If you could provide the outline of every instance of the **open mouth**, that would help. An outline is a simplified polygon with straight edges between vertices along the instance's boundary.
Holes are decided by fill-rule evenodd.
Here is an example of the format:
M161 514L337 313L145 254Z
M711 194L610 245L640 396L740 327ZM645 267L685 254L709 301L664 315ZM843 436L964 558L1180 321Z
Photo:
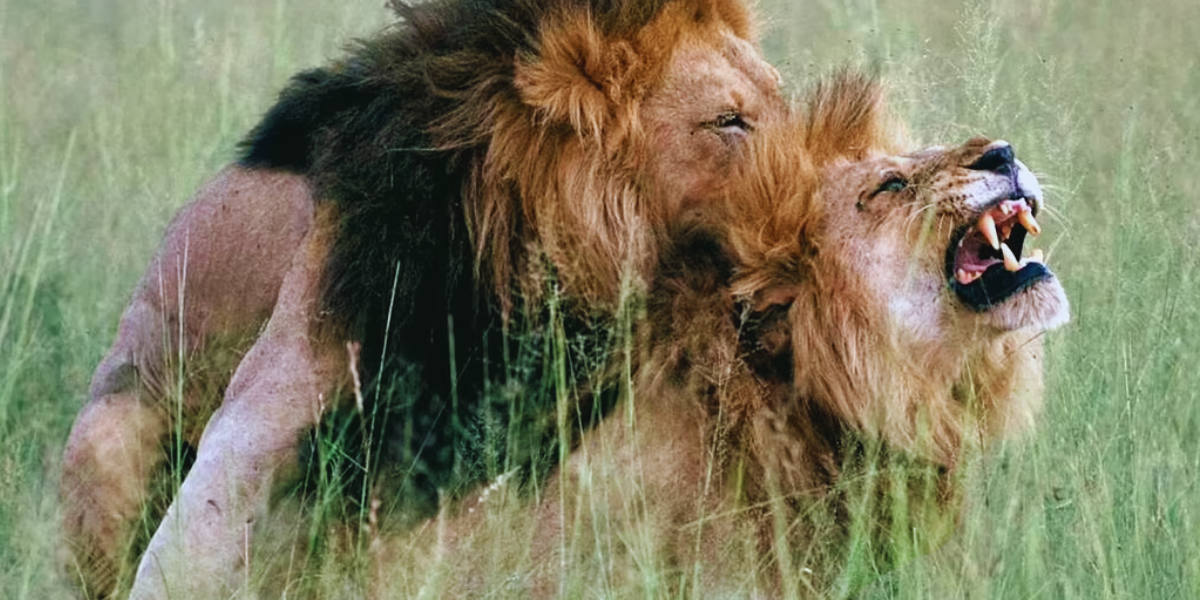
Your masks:
M946 257L947 276L953 291L967 307L977 311L987 311L1038 282L1054 276L1044 264L1041 250L1033 250L1028 257L1021 258L1027 234L1039 235L1041 229L1034 217L1036 205L1024 198L1002 200L983 212L975 223L962 227L952 236Z

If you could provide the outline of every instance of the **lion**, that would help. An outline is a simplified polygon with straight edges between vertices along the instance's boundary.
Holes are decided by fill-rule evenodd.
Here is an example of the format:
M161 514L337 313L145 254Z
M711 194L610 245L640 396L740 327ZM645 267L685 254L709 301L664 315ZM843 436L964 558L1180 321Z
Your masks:
M977 137L960 146L913 150L901 126L885 110L881 84L850 71L823 82L797 116L757 136L726 202L709 206L717 215L678 222L649 290L641 354L630 392L605 421L587 433L536 509L533 551L539 595L552 597L560 572L587 572L589 545L569 541L573 527L605 541L604 556L638 556L636 570L656 561L672 580L731 597L820 595L842 576L850 534L882 559L916 536L918 552L935 548L953 529L962 489L954 479L964 457L1031 428L1042 401L1042 334L1070 320L1064 289L1036 250L1025 251L1045 202L1037 181L1006 142ZM632 544L614 550L613 539Z
M539 333L550 323L592 331L653 271L664 230L677 219L722 198L756 131L787 111L777 72L760 57L752 14L742 0L437 0L417 5L394 2L401 23L358 44L334 64L297 75L243 143L240 158L203 187L173 221L122 318L114 344L101 363L64 451L61 495L70 566L89 597L108 597L127 584L126 556L140 550L139 529L154 530L134 575L131 598L227 598L243 579L256 520L268 513L276 495L303 478L300 443L328 411L349 406L366 415L403 382L425 469L412 478L412 494L434 497L458 464L455 425L488 389L505 387L494 375L521 332ZM164 515L154 509L158 492L171 502ZM168 473L183 479L172 499Z

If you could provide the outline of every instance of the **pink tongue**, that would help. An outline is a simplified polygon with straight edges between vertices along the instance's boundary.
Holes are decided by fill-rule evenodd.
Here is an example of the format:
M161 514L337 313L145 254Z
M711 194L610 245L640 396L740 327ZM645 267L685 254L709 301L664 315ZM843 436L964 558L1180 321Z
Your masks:
M961 285L967 285L975 281L994 264L1002 264L1005 270L1012 272L1020 270L1026 262L1006 243L1012 228L1018 224L1027 232L1037 236L1041 228L1034 218L1030 206L1024 199L1003 201L981 215L971 229L963 236L955 258L955 278ZM1041 262L1040 253L1035 253L1029 260Z
M995 258L984 258L979 255L985 251L985 244L981 238L976 235L968 234L964 239L962 247L959 248L957 259L957 268L965 271L970 274L984 271L992 264L1000 261Z

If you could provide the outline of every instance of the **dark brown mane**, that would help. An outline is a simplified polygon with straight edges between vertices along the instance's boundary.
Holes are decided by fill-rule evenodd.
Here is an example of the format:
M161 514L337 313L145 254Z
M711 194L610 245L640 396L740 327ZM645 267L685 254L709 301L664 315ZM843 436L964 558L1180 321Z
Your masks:
M569 146L565 140L578 134L521 98L515 84L517 66L552 55L555 27L583 18L606 38L625 39L640 31L669 4L686 5L698 20L715 13L741 36L751 35L749 15L737 4L712 0L534 1L474 0L392 4L402 21L380 37L359 41L336 66L299 74L243 145L242 164L285 169L310 175L316 181L319 200L338 204L341 221L327 275L325 305L333 319L350 319L379 312L392 296L406 301L429 274L396 271L400 257L447 252L430 241L451 239L450 262L459 266L439 285L453 289L461 278L479 274L480 292L491 288L502 310L511 309L514 291L529 292L520 285L518 273L526 267L526 246L538 240L538 211L528 196L539 192L551 170L545 163L556 156L538 156L533 166L519 157L533 148ZM628 72L660 67L663 60L635 60L635 65L602 65L597 57L565 56L581 63L588 76L653 80L655 73ZM394 315L414 315L413 307L397 306Z

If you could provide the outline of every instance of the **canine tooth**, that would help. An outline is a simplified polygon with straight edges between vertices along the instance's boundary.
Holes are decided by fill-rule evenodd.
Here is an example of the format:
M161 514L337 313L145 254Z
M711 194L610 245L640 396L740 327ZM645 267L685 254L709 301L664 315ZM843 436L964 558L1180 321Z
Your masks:
M1020 269L1021 265L1010 248L1005 244L1001 244L1000 249L1002 253L1004 262L1004 266L1007 271L1014 272Z
M1000 242L997 233L994 219L989 214L985 213L980 218L977 224L977 228L989 243L993 249L1000 250Z
M1040 234L1040 226L1036 221L1032 214L1032 209L1028 210L1021 210L1018 218L1022 225L1035 236Z
M1043 252L1040 248L1031 250L1030 256L1026 259L1031 262L1044 263L1044 256Z

